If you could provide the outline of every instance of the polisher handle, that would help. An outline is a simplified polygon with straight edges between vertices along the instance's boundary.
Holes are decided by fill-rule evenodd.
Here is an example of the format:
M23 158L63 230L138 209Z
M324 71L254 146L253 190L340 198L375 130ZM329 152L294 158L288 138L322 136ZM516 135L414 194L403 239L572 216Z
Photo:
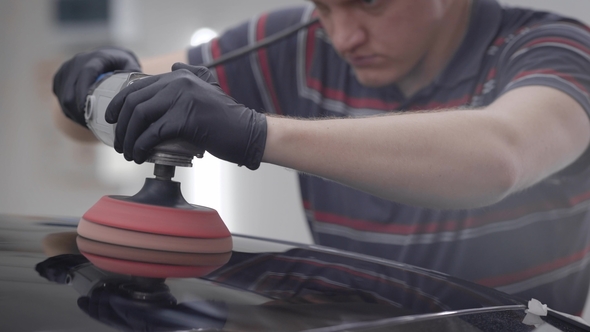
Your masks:
M105 121L105 115L107 107L117 93L137 80L151 76L137 72L113 72L101 75L89 92L87 99L85 111L85 116L88 127L101 142L111 147L114 147L115 132L116 124L111 124ZM170 164L174 166L191 166L190 161L194 155L195 157L202 158L205 151L184 140L176 139L159 144L154 149L152 156L147 161L157 163L164 157L164 164ZM181 161L177 161L176 157L180 157Z

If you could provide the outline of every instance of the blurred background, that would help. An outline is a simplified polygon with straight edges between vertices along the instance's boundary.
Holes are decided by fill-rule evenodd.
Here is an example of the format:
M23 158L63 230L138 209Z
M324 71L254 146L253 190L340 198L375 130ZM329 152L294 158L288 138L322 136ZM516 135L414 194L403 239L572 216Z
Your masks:
M51 91L52 76L61 63L77 53L102 45L121 45L134 51L140 57L149 57L187 48L201 37L207 37L211 32L202 34L204 28L219 32L261 13L279 7L305 4L304 0L166 0L0 0L0 213L79 217L103 195L114 194L132 195L138 191L146 176L151 176L152 165L138 165L127 162L111 148L98 144L83 144L71 140L56 129L51 114L56 102ZM184 194L189 202L216 208L232 231L303 242L311 242L301 207L295 172L279 167L264 165L256 173L207 156L201 160L195 159L193 168L177 168L177 180L181 181ZM590 2L577 0L503 0L504 4L549 9L590 22Z
M0 0L0 143L0 213L79 217L102 196L114 194L132 195L140 189L146 176L152 176L153 164L139 165L127 162L111 148L100 144L83 144L73 141L56 129L50 110L57 105L51 90L53 75L61 63L77 53L103 45L121 45L134 51L140 57L148 57L188 48L197 30L207 28L219 32L272 8L303 4L303 0L261 0L251 1L209 0L47 0ZM305 224L294 172L264 164L260 172L253 172L207 156L201 160L195 159L192 168L177 168L176 180L182 182L182 190L189 202L216 208L232 231L309 242L310 237Z
M73 217L78 218L102 196L114 194L132 195L140 189L145 178L152 174L152 165L137 165L127 162L111 148L97 144L82 144L71 140L56 129L51 114L56 102L51 91L52 76L61 63L75 54L102 45L121 45L134 51L140 57L154 56L189 47L198 29L207 28L219 32L263 12L279 7L304 4L304 0L110 0L0 0L0 213ZM182 182L182 189L189 202L216 208L232 232L310 243L311 239L301 207L295 171L264 164L256 173L207 156L201 160L194 160L194 168L178 169L176 179ZM590 22L590 2L579 0L503 0L505 4L547 9Z

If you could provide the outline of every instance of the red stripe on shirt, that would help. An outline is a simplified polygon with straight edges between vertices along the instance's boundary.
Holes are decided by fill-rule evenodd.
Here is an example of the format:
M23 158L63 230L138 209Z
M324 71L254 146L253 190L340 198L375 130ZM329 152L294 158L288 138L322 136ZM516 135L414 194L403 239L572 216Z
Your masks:
M475 96L480 95L483 91L483 89L484 85L480 83L480 84L477 85L475 90L474 93Z
M490 287L496 287L513 284L548 272L556 270L581 260L590 252L590 246L587 246L586 248L569 256L563 257L556 260L514 273L488 278L478 280L477 283Z
M342 91L324 86L320 81L308 75L307 82L307 86L319 92L323 96L330 99L342 102L348 106L355 108L367 108L388 111L398 110L400 103L396 102L388 103L378 99L366 98L355 98L347 95Z
M559 77L573 84L580 90L585 93L588 93L587 89L581 84L572 76L564 73L561 73L553 69L535 69L537 70L524 71L515 76L512 80L513 81L523 78L527 76L538 74L551 75Z
M539 212L571 207L590 199L590 192L585 192L576 196L570 197L565 206L558 206L549 201L537 202L528 206L520 206L514 209L489 212L482 216L471 216L462 220L448 220L415 225L411 225L396 223L389 223L385 224L368 220L354 219L331 213L314 210L309 202L303 202L304 208L312 212L316 221L343 226L361 231L401 235L424 234L430 234L480 227L500 221L513 220L525 216L531 211Z
M462 97L444 102L434 101L427 104L421 105L416 105L411 107L410 110L431 110L455 108L457 107L466 105L471 99L471 95L469 94Z
M354 219L326 212L314 211L314 219L317 221L344 226L353 229L363 231L396 234L405 235L425 233L434 233L442 231L450 231L458 229L458 225L456 221L436 222L425 224L414 225L396 224L384 224L358 219Z
M584 201L586 201L590 199L590 192L586 192L579 195L573 197L569 199L569 203L573 205L579 204L580 203Z
M271 72L268 56L267 48L262 48L257 51L260 66L265 82L267 90L270 95L273 105L274 109L277 114L282 115L283 113L279 103L272 77ZM257 42L265 38L265 28L268 14L261 16L257 23L256 36Z
M495 78L497 73L497 68L492 68L488 73L487 78L486 76L486 81L490 81L490 80Z
M499 37L498 39L497 37L493 43L494 46L498 46L498 47L504 44L506 40L504 37Z
M589 55L590 55L590 49L581 44L574 41L570 39L555 37L549 37L545 38L540 38L532 41L526 44L523 48L529 48L540 44L549 43L555 43L567 45L577 49Z
M227 77L224 66L218 66L214 69L216 70L218 82L226 94L231 95L228 82ZM219 39L217 38L211 41L211 50L212 56L214 60L220 58L222 55L221 49L219 45Z

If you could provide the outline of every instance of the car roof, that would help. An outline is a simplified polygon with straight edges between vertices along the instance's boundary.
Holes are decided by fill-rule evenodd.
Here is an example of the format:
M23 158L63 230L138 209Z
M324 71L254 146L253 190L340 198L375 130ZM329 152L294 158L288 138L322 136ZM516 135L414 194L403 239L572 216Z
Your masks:
M218 328L229 325L259 327L253 330L302 330L325 331L356 330L390 330L394 325L399 330L428 330L435 325L440 330L479 331L493 321L498 327L527 331L532 327L522 323L525 316L526 302L501 292L440 273L383 259L322 247L232 234L233 250L225 256L190 256L192 269L178 269L178 263L138 264L122 259L112 262L113 257L81 254L76 229L78 219L0 215L0 272L1 305L0 321L9 330L81 330L88 331L119 330L185 330L199 327ZM585 327L554 315L543 319L553 325L576 329ZM158 277L147 277L141 274L142 268L157 272ZM109 267L122 265L128 273L122 275L118 269ZM110 258L112 264L101 265Z

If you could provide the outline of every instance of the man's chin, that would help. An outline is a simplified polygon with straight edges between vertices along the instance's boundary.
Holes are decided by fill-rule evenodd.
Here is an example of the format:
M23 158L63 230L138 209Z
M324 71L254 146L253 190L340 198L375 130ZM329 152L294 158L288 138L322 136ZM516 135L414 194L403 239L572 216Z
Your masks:
M396 82L396 78L387 76L380 72L373 71L369 72L365 70L355 70L355 75L358 81L364 86L373 88L377 88L386 86Z

